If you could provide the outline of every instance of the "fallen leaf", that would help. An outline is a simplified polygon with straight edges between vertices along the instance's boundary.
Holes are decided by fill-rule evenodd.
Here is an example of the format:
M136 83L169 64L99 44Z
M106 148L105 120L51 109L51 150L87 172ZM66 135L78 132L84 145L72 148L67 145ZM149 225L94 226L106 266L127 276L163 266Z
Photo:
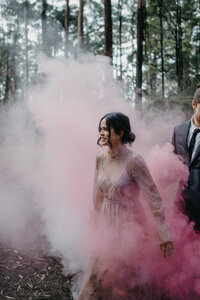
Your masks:
M44 280L45 276L44 273L41 277L41 280Z

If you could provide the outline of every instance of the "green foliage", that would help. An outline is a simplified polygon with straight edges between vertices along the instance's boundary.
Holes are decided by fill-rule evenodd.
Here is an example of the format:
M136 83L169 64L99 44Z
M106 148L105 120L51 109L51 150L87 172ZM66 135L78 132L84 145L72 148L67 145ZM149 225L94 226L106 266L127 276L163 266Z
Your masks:
M196 84L200 79L200 30L199 1L177 0L146 0L146 9L145 36L143 56L143 81L144 109L151 107L170 107L176 105L185 111L189 109L190 101L195 89ZM10 84L9 97L14 98L23 96L25 76L25 51L28 50L28 83L34 82L37 76L37 68L36 59L39 53L44 49L42 33L42 1L28 0L28 44L25 46L25 17L24 12L25 0L6 0L0 6L0 16L2 20L0 24L0 101L5 99L6 75L9 75ZM136 36L136 26L137 0L112 0L113 33L113 59L114 77L119 81L126 99L134 103L135 93L136 56L137 51ZM104 27L104 0L85 1L84 10L84 46L86 50L95 54L103 55ZM45 41L47 46L45 52L50 57L66 54L65 17L65 0L62 6L58 6L56 1L52 2L47 0L46 23ZM69 0L70 8L68 46L69 57L76 57L77 37L77 23L78 5L72 5ZM161 27L163 35L163 54L161 50ZM163 97L163 76L165 92ZM162 69L162 56L164 64L164 69ZM120 29L120 19L121 21L121 32Z
M163 106L172 106L176 105L186 111L192 102L187 103L189 94L191 99L194 92L196 84L199 80L199 70L200 64L199 55L200 45L199 26L200 22L198 13L199 7L199 2L196 0L191 2L186 0L178 1L169 0L169 1L152 0L147 2L147 17L146 32L143 83L146 95L149 97L153 95L153 99L147 101L148 105L156 106L160 107L161 102ZM161 37L159 8L162 2L162 17L163 39L164 72L165 86L165 100L161 95L162 82L161 81L161 45L160 41ZM181 70L179 69L182 68L182 91L180 91L178 82ZM182 62L177 70L177 60L181 61L182 56ZM179 11L179 15L177 15L177 11Z
M85 11L84 18L84 40L85 48L96 55L98 54L102 55L103 53L104 28L104 10L103 3L92 0L88 1L86 1L86 2L84 10Z

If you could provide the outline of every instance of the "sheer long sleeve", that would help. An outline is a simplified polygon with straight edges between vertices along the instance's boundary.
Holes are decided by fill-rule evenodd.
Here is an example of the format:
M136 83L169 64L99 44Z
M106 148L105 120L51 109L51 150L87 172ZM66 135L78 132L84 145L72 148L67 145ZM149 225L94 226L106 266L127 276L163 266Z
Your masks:
M98 185L98 176L99 166L101 158L100 155L97 155L96 160L95 174L94 178L93 193L93 200L94 208L96 212L99 212L102 204L103 198L103 194L99 186Z
M170 237L165 221L164 206L155 184L153 180L149 170L145 162L141 156L139 155L135 155L129 160L127 166L127 170L132 179L136 182L142 191L145 197L149 203L152 212L156 221L159 241L160 244L171 240Z

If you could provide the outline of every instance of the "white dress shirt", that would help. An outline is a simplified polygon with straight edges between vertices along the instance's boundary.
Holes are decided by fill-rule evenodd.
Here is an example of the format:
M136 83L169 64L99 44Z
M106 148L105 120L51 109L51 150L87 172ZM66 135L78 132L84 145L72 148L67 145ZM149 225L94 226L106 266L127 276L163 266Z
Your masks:
M189 147L192 136L195 129L200 129L200 127L195 126L193 122L193 115L191 119L191 124L187 139L187 146ZM200 144L200 132L198 132L196 136L196 139L194 147L192 154L191 160L192 160L198 147Z

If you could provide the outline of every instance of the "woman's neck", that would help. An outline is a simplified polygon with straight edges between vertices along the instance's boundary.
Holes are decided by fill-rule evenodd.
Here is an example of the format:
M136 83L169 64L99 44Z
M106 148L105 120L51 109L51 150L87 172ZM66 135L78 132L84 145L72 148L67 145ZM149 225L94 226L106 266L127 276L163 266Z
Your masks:
M108 153L112 156L117 156L121 151L123 147L123 144L120 143L120 144L113 146L111 147L113 148L109 148Z

